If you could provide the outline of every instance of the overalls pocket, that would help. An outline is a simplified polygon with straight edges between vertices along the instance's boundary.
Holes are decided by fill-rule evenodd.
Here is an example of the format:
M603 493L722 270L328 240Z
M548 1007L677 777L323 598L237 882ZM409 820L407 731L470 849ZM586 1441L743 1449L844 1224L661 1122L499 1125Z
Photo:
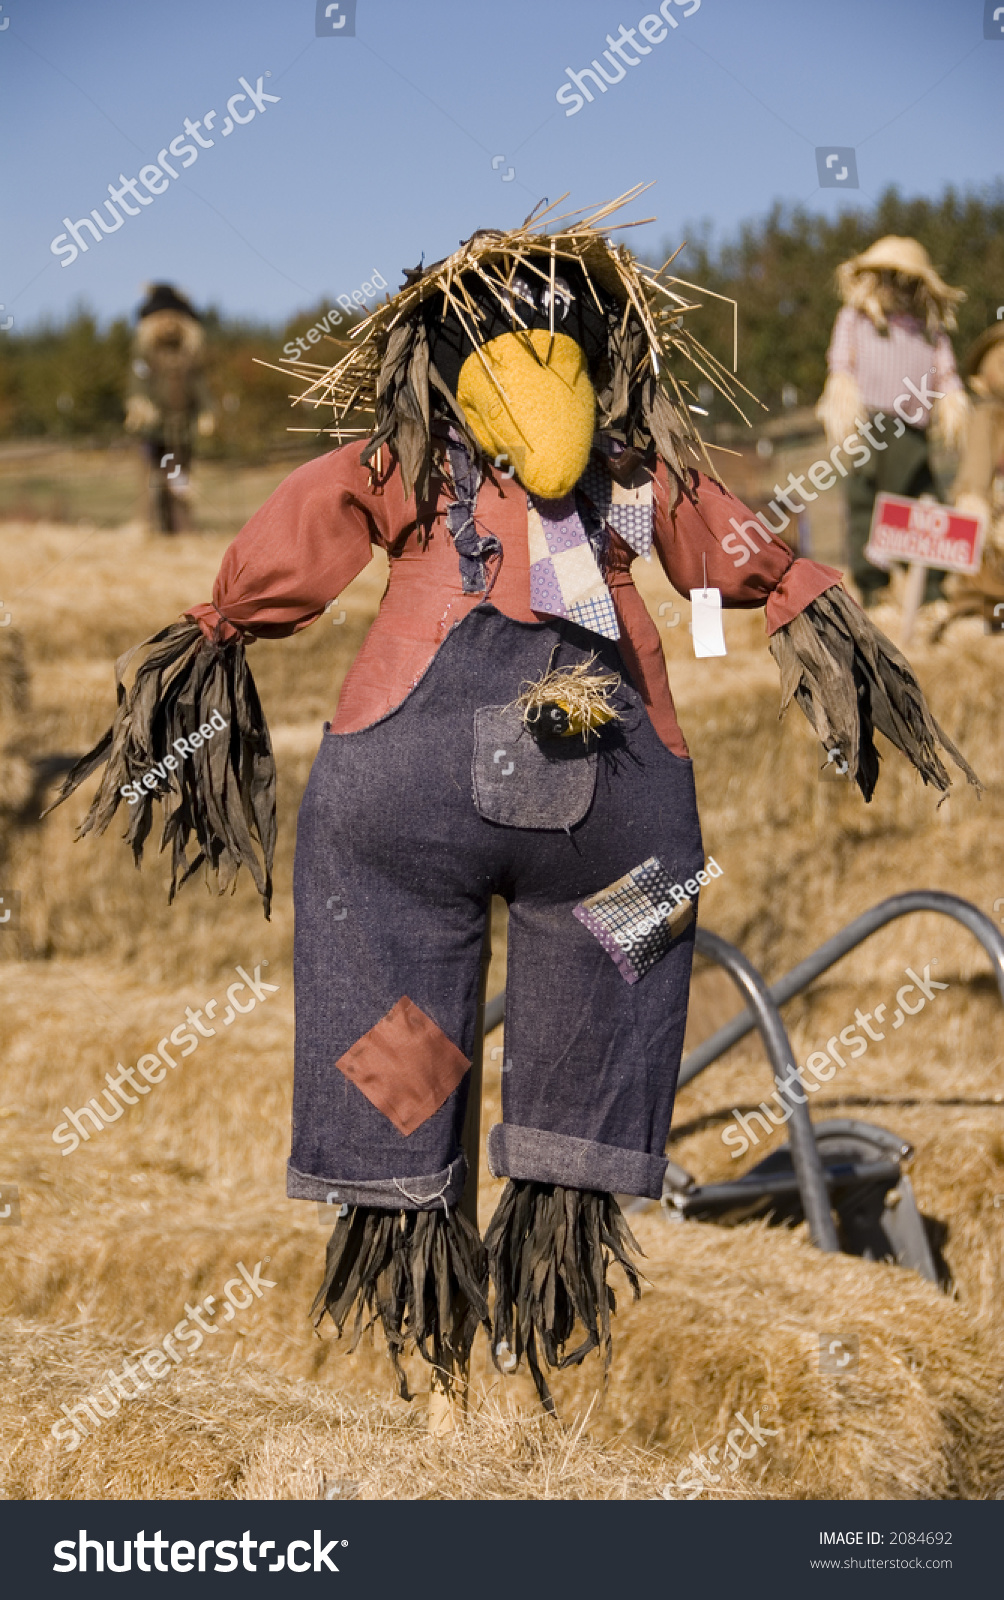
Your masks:
M474 803L484 820L508 827L535 830L567 830L583 820L591 805L596 784L597 754L579 738L538 740L524 728L522 713L517 707L485 706L475 711L472 771Z

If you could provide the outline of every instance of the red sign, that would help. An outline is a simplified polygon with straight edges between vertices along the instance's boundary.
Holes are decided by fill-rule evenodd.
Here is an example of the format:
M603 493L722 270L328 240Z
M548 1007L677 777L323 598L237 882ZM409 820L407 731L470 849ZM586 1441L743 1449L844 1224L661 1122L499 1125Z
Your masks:
M927 567L972 574L979 571L985 522L980 517L964 515L952 508L934 503L881 492L876 498L868 544L864 553L873 564L885 568L893 561L902 561Z

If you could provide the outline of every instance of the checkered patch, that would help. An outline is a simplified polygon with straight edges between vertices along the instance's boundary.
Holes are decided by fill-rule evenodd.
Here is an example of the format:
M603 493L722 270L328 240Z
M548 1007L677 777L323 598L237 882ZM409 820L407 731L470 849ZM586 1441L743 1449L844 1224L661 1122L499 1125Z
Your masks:
M614 961L626 982L634 984L666 953L673 941L693 920L692 900L672 894L681 887L673 882L657 858L653 856L609 886L586 898L573 909L573 915L591 932Z
M653 526L653 496L651 475L643 468L639 469L631 486L624 486L614 478L603 460L594 453L580 481L582 488L601 520L618 534L638 556L647 557L651 554Z
M568 607L568 615L570 619L583 627L604 637L615 639L619 637L619 627L613 602L608 592L601 595L595 595L583 600L571 603Z

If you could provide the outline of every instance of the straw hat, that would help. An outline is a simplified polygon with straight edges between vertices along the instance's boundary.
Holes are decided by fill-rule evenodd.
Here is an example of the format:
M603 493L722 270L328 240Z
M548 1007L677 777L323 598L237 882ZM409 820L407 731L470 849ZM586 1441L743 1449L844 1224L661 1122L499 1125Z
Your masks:
M915 280L922 286L921 300L925 308L928 332L932 336L942 328L955 329L954 307L966 297L965 291L948 286L934 268L927 251L919 241L908 237L889 235L878 240L865 251L845 262L837 270L836 277L838 290L844 303L864 312L883 332L886 326L885 313L876 295L881 273L893 272Z
M990 325L976 340L968 351L964 362L964 376L969 380L976 374L984 358L992 347L1004 340L1004 321Z
M448 258L406 273L403 287L365 318L349 335L350 351L332 366L302 362L276 369L309 383L295 403L333 409L333 424L323 430L337 437L370 436L364 459L371 459L381 443L388 442L400 464L407 493L415 485L422 496L429 483L435 415L446 416L476 454L484 453L436 366L427 320L439 305L462 325L476 354L491 335L492 317L485 315L486 296L492 307L513 307L513 284L526 277L544 289L571 266L584 277L584 292L604 321L605 354L598 367L596 425L643 454L653 449L669 465L686 493L692 464L718 478L690 410L698 381L710 381L740 413L739 393L755 396L684 327L684 314L699 308L700 298L677 291L697 287L667 274L674 255L657 272L607 236L610 230L656 220L621 223L609 219L647 187L640 185L583 217L579 211L552 218L539 207L516 229L478 229ZM375 427L346 426L348 417L359 411L375 413Z

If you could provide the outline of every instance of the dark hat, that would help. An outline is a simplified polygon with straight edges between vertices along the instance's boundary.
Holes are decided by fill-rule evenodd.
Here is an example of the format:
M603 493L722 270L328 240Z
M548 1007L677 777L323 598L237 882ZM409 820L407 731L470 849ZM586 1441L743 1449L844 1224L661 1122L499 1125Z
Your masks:
M198 321L202 319L185 296L177 291L172 285L165 283L155 283L147 286L147 297L138 312L138 321L160 311L175 311Z
M977 372L985 356L992 347L1004 340L1004 320L990 325L974 342L967 353L964 366L964 374L967 379L973 377Z

